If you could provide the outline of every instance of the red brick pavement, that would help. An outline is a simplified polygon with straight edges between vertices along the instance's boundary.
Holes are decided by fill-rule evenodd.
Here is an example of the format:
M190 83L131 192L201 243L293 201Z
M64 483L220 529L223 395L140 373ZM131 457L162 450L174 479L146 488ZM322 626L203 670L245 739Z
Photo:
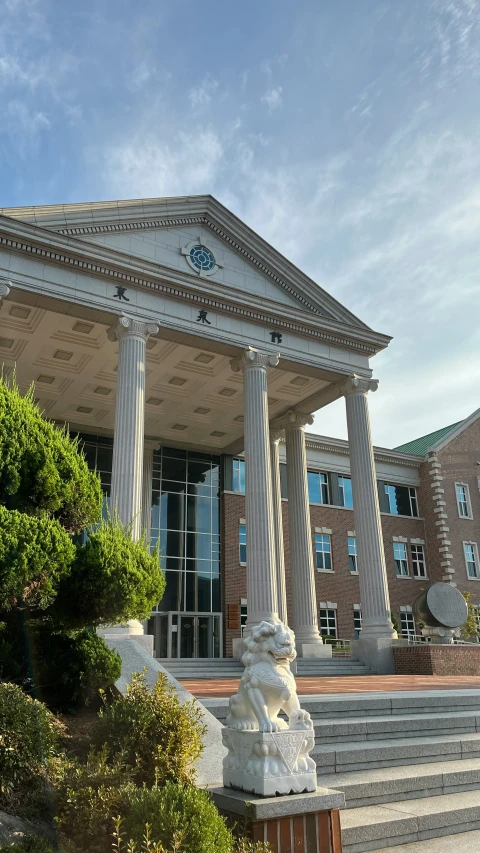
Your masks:
M360 677L350 676L324 677L297 677L297 689L299 695L369 692L381 692L419 690L480 689L480 676L435 676L365 675ZM211 680L185 679L181 682L196 698L228 698L238 690L239 678L224 678Z

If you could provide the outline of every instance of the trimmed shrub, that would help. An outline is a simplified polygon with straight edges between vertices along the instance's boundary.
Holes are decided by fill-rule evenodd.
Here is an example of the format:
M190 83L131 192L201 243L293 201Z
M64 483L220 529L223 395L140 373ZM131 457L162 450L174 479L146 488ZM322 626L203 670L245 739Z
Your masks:
M54 600L56 588L61 578L69 573L71 564L75 556L75 548L70 538L57 521L47 517L37 518L0 506L0 609L9 610L16 605L45 608Z
M57 821L62 840L62 849L92 853L97 850L101 853L110 853L114 818L128 811L130 801L136 790L131 780L131 772L127 769L120 756L109 758L106 748L97 753L92 751L88 757L86 764L81 764L78 760L62 758L53 760L50 765L50 774L55 790L57 810Z
M16 509L29 515L52 514L67 532L75 534L101 518L102 496L99 477L95 472L90 472L77 440L72 440L65 429L61 430L43 418L33 399L33 389L22 397L15 383L8 384L0 377L0 503L11 509Z
M205 728L202 722L200 706L194 701L181 704L173 686L169 683L165 674L161 673L152 689L147 686L144 673L133 674L125 696L118 696L101 710L93 736L93 742L98 748L106 744L111 754L122 753L129 767L136 768L136 779L149 785L169 780L186 782L194 777L192 765L203 749L202 738Z
M119 678L121 670L121 660L118 654L107 646L103 639L93 632L86 629L68 633L53 633L47 628L39 627L34 637L36 653L36 666L34 670L35 691L50 707L61 710L68 710L81 703L88 704L100 691L108 688Z
M124 527L117 519L113 518L103 522L95 529L90 532L86 544L77 546L76 557L70 574L61 581L52 615L70 628L121 622L125 622L129 619L145 620L164 595L165 583L164 575L160 568L158 552L150 553L144 539L133 541L129 529Z
M24 694L20 687L6 683L0 683L0 801L5 807L28 806L44 786L47 765L54 752L62 726L42 703L34 700Z
M168 851L175 850L175 842L183 853L231 853L234 846L233 838L207 792L189 785L167 782L163 788L137 789L130 800L130 807L124 822L125 839L133 840L139 849L145 834L145 825L149 823L152 842L161 844Z

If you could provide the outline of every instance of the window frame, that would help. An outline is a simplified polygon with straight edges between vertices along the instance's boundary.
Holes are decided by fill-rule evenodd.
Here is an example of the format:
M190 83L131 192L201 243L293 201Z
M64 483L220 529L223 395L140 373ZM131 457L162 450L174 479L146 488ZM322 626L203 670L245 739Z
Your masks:
M324 506L327 505L331 505L330 487L329 480L327 473L325 472L308 469L307 472L307 485L309 501L309 504ZM316 475L319 479L319 494L321 499L320 503L317 501L312 501L310 498L310 484L309 475Z
M406 578L410 577L408 558L407 543L403 542L397 542L393 541L393 550L395 566L395 573L397 578ZM400 547L404 549L405 557L402 557L396 554L396 549L400 549ZM398 564L405 563L406 568L406 572L399 570L402 567Z
M317 571L321 572L330 573L334 572L333 564L332 543L332 539L331 534L319 533L315 533L315 566ZM325 554L329 555L330 568L325 568L325 560L323 555L322 557L323 566L319 568L318 561L318 554L326 555ZM319 545L324 545L328 543L328 550L316 547ZM328 539L328 542L323 541Z
M419 518L418 505L418 501L416 487L402 484L396 484L383 481L384 494L388 508L386 514L398 516L398 517ZM410 508L410 514L408 515L393 511L389 489L406 489ZM398 505L395 496L395 504Z
M340 499L340 506L343 508L352 509L354 508L353 503L352 478L342 474L338 474L338 487ZM350 492L352 500L350 505L345 502L345 490L344 481L347 480L350 482Z
M455 482L455 492L457 507L458 517L462 519L468 519L472 520L473 518L470 496L469 486L468 483L460 482ZM460 507L461 503L459 499L458 492L458 487L464 490L466 512L465 514L460 511Z
M354 608L353 613L353 619L354 631L355 639L358 639L362 629L362 611Z
M242 523L239 523L238 531L239 541L239 562L240 566L247 566L247 553L246 549L247 547L247 535L246 524ZM242 560L242 549L245 549L245 560Z
M402 637L408 637L416 635L416 628L414 616L413 612L408 612L400 611L400 628ZM413 629L407 625L404 626L404 621L413 623Z
M357 540L357 536L347 536L347 546L349 569L351 575L358 575L358 563ZM350 548L354 547L354 553L351 553ZM352 571L352 566L353 564L355 567ZM353 542L354 546L351 546L351 542Z
M471 580L473 581L480 580L480 570L478 550L478 546L476 542L464 540L462 544L463 544L463 548L466 572L467 574L467 580ZM476 574L472 576L469 572L468 565L473 562ZM473 561L467 559L467 553L466 548L470 547L472 550Z
M319 623L320 633L322 637L332 637L337 639L338 630L337 613L336 608L319 608ZM331 630L333 623L333 634ZM327 614L322 617L322 613ZM325 626L321 623L326 622Z
M423 580L428 578L425 555L425 548L424 544L416 543L410 543L410 555L412 567L412 578L417 579ZM416 573L416 566L420 566L420 562L423 566L424 574ZM414 549L421 549L421 560L418 559L418 553L415 552Z
M238 457L234 457L232 465L232 481L233 489L234 493L239 494L245 494L245 460ZM243 482L244 486L242 491L241 485L242 481L242 465L243 467ZM237 483L239 487L237 489Z

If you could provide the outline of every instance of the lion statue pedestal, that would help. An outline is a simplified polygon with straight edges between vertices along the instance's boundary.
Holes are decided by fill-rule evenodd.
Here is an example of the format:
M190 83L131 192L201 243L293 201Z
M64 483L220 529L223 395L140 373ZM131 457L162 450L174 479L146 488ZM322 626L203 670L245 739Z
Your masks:
M267 797L279 794L314 792L317 787L316 764L309 755L314 745L314 728L308 712L302 710L297 697L295 680L289 666L296 656L294 634L280 621L267 620L254 627L245 639L246 651L242 658L245 668L237 694L230 699L228 715L222 737L228 753L223 762L223 779L225 787L230 787ZM289 720L277 717L282 710Z

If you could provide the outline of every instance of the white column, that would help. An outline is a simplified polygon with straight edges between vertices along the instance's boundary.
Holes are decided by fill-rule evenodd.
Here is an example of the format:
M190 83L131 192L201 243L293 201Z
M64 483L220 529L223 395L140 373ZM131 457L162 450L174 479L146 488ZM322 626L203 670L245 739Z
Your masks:
M275 543L273 525L272 490L269 439L267 386L267 367L277 365L280 357L276 354L265 353L249 347L241 357L232 361L232 370L243 373L244 382L245 468L245 494L247 541L247 628L267 619L278 619L275 564Z
M313 651L302 646L323 644L318 629L317 605L316 598L308 488L305 441L305 425L314 423L312 416L291 411L281 420L285 431L286 441L288 500L290 555L292 599L292 628L296 636L297 648L302 656L309 656Z
M278 430L270 430L270 456L272 480L272 500L274 529L277 597L277 607L279 618L284 624L288 626L285 573L283 523L279 458L279 443L283 433Z
M119 357L113 452L111 502L112 510L116 510L121 521L127 525L132 524L132 538L139 538L141 531L141 503L144 441L145 368L146 358L146 342L149 335L158 333L158 327L127 316L121 316L115 327L109 330L109 339L119 341Z
M152 488L153 468L153 453L160 448L160 444L157 440L144 439L144 450L142 480L142 498L141 521L141 529L145 534L147 543L150 543L151 533Z
M362 607L362 628L360 639L391 639L396 637L390 617L390 604L377 487L367 396L368 391L376 391L379 381L362 378L354 375L342 386L342 391L345 396L352 484L359 578Z

